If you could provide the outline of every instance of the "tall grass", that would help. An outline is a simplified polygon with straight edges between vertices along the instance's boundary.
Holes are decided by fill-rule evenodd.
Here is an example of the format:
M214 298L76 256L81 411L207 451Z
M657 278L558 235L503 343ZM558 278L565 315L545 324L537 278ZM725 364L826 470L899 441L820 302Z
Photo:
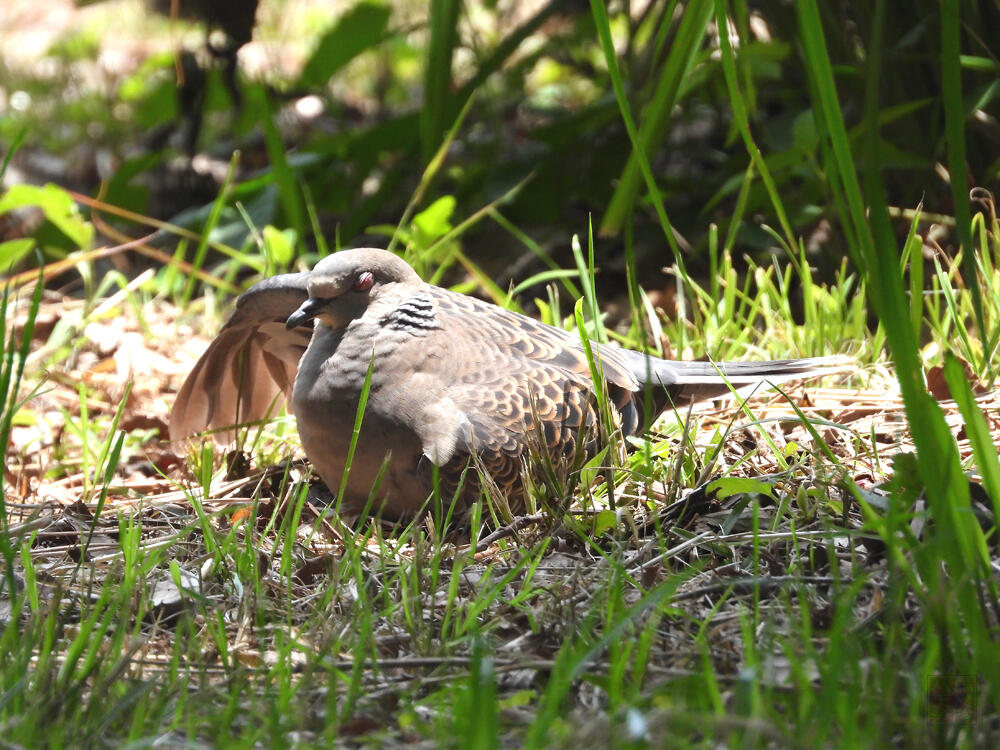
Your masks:
M601 318L598 236L571 242L575 268L559 268L529 233L506 218L500 198L423 242L410 227L445 170L476 91L450 89L460 3L434 3L424 69L428 105L419 122L426 166L390 240L433 279L460 262L497 302L519 306L465 255L459 243L476 222L490 218L549 266L529 282L554 284L538 306L545 320L583 335L596 384L603 377L589 338L729 359L851 353L874 380L889 353L915 453L888 452L881 429L857 435L824 412L747 405L724 420L711 413L673 415L654 432L578 466L574 483L540 480L531 503L549 511L545 524L513 523L494 510L495 536L479 538L489 507L475 507L472 540L447 535L447 511L390 531L370 520L349 527L319 501L292 463L228 483L223 456L206 447L179 486L187 495L124 499L120 478L124 400L112 416L90 412L87 384L79 386L72 428L80 437L87 495L74 509L11 512L6 474L0 477L0 739L15 746L316 746L423 742L447 747L549 746L670 747L704 746L983 747L996 745L998 707L996 536L1000 475L990 414L983 414L961 365L994 379L1000 312L1000 232L994 215L971 216L963 175L958 3L939 5L948 125L946 139L962 254L923 273L918 209L898 236L884 189L878 73L888 4L874 4L859 138L844 121L828 18L815 0L798 3L795 20L832 213L850 253L827 283L816 277L757 125L753 71L727 21L741 34L751 9L722 0L666 5L650 24L657 79L641 112L616 49L614 18L601 0L590 2L595 36L631 149L601 227L624 231L632 326L624 333ZM711 278L699 282L684 267L652 156L695 64L717 54L747 166L734 210L744 216L753 180L761 180L779 229L764 231L777 256L765 263L736 257L736 232L708 228ZM45 375L25 369L42 292L39 283L22 325L9 293L0 302L0 444L7 445L25 393ZM647 201L674 256L679 315L662 321L639 283L629 219ZM942 405L926 392L924 366L939 359L971 447L964 461ZM300 240L305 216L320 227L307 190L302 206L287 158L275 173ZM228 199L223 190L195 241L194 271L204 272L209 235ZM187 301L195 288L160 276L158 294ZM230 268L265 269L264 259L232 253ZM845 431L855 454L833 449L829 435ZM253 442L258 461L274 450L263 436ZM525 24L529 30L556 12L546 7ZM601 421L609 439L616 427L606 408ZM557 282L575 303L561 310ZM271 133L271 158L285 154ZM890 481L874 489L865 472ZM363 398L352 433L364 424Z
M40 275L19 331L15 326L15 312L17 308L12 298L10 285L5 283L0 300L0 398L0 445L8 446L15 417L25 400L21 389L27 357L30 351L35 322L43 290L42 276ZM3 586L9 597L15 592L14 563L17 552L9 532L9 515L7 509L6 472L0 478L0 551L4 564Z

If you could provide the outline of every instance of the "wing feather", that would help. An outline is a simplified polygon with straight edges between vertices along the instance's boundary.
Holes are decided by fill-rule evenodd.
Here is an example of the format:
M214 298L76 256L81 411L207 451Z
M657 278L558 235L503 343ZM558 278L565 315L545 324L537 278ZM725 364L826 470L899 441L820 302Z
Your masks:
M177 394L171 414L170 432L175 440L212 430L215 439L225 443L233 438L232 426L271 417L285 402L290 403L291 390L300 359L311 338L311 330L304 328L285 330L284 322L306 298L306 272L271 277L253 286L239 298L235 312L195 365Z
M456 483L473 455L505 493L516 498L520 492L520 479L527 444L537 436L555 459L571 457L579 440L586 439L588 446L596 430L597 412L593 381L583 346L577 335L466 296L434 288L433 296L440 325L432 345L441 348L441 354L424 360L439 369L448 403L457 411L456 420L466 427L454 440L454 452L446 455L440 471L447 487ZM638 383L629 366L614 350L603 346L598 352L609 396L619 413L626 412L627 430L634 429L629 411Z

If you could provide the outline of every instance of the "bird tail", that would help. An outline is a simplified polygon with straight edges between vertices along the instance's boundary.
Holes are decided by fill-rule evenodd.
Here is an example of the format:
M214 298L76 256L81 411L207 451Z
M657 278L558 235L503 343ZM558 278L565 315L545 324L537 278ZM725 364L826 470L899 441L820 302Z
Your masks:
M760 362L683 362L669 363L676 379L667 389L675 406L732 395L744 397L758 390L763 390L790 380L807 379L831 374L846 369L850 360L838 356L768 361Z
M745 397L758 390L762 390L786 381L819 377L848 369L853 360L840 356L749 362L701 362L664 360L630 352L631 368L641 386L651 388L656 406L660 410L733 395Z

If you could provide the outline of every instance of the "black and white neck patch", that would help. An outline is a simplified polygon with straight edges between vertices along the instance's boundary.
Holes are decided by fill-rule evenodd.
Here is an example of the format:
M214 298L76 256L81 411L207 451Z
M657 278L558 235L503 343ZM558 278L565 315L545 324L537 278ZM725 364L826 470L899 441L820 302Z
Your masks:
M425 293L420 293L408 299L398 306L384 319L384 323L387 327L412 333L418 335L440 328L435 306L430 296Z

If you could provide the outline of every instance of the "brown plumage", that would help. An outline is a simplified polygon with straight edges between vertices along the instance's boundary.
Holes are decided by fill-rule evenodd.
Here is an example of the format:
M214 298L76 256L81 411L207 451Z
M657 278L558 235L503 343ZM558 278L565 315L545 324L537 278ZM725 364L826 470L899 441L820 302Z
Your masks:
M286 398L295 414L304 449L324 482L336 493L341 484L358 406L369 366L373 367L369 397L341 508L350 515L368 507L390 518L406 518L421 510L432 490L433 465L437 465L441 494L446 497L464 482L463 505L479 498L479 484L466 471L473 455L517 511L522 501L522 473L529 443L543 443L554 458L563 459L582 449L590 453L598 446L598 412L590 369L579 336L488 303L424 283L404 260L381 249L344 250L320 261L312 272L282 275L261 281L239 298L236 311L193 369L177 396L170 421L175 439L209 430L228 441L233 424L256 421L276 412ZM810 359L749 363L674 362L615 347L595 345L610 403L623 434L634 434L666 407L727 395L735 388L823 374L833 369L827 360ZM642 414L647 390L655 409L649 416Z

